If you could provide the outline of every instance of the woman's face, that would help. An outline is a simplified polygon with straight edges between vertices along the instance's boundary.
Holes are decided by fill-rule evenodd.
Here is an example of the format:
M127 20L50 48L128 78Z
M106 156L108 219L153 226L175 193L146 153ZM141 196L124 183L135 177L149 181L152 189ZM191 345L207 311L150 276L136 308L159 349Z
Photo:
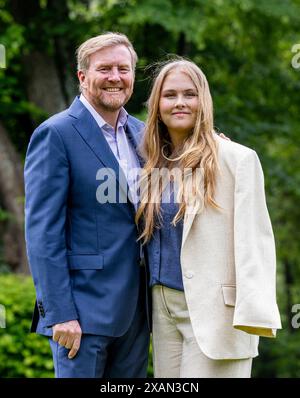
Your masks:
M159 103L159 111L161 119L166 126L173 142L179 143L183 141L194 127L195 125L198 109L198 95L196 87L189 76L180 70L175 69L168 74L163 83Z

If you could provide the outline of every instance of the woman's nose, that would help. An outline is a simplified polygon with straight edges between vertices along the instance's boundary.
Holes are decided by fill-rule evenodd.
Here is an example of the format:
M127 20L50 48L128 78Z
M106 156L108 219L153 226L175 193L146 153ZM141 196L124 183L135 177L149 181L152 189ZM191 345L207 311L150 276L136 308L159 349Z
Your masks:
M184 97L180 95L178 95L176 99L175 106L178 107L184 107L185 105Z

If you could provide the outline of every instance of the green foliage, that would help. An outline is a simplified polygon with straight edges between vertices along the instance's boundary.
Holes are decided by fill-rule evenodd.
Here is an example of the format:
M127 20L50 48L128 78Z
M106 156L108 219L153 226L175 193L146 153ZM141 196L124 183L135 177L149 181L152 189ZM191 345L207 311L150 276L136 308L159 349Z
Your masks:
M0 330L0 371L1 377L24 377L28 378L39 377L53 377L53 368L51 351L47 338L29 333L31 321L32 311L34 306L35 296L33 284L31 278L27 277L10 274L0 275L0 303L5 307L6 313L6 328Z
M1 205L0 207L0 223L6 221L10 219L11 217L10 213L1 208Z
M51 352L47 338L29 333L31 318L35 297L34 287L31 278L27 277L10 274L0 274L0 304L4 305L6 310L6 329L0 329L0 371L1 377L33 377L37 378L44 377L53 377L53 368ZM253 377L299 377L300 373L300 356L298 348L300 344L300 336L295 328L294 333L289 333L287 329L287 319L283 319L284 323L284 330L278 332L276 340L273 339L261 338L260 343L260 356L254 360L253 367ZM148 370L148 377L153 377L152 348L150 345L150 350Z
M6 328L0 330L0 373L1 377L49 378L54 376L52 356L48 340L46 337L29 333L33 308L35 300L35 293L33 283L31 277L27 277L11 274L0 274L0 305L4 305L6 312ZM148 377L153 376L152 353L152 348L150 348L150 357L148 369Z
M26 77L22 68L22 59L31 51L41 51L50 55L57 62L57 44L59 40L64 41L66 49L72 42L72 54L81 42L104 31L119 31L125 33L132 41L139 56L134 95L127 106L127 110L145 120L146 114L144 105L149 93L151 82L150 70L144 68L169 54L177 54L189 57L202 68L208 79L214 101L215 125L232 139L256 150L261 160L265 174L267 200L276 238L278 265L278 296L284 324L289 325L292 304L300 301L300 247L298 238L300 214L300 158L299 154L300 140L299 114L300 92L300 71L291 67L292 46L300 41L300 0L234 0L230 1L222 0L166 0L162 2L158 0L68 0L65 4L64 13L58 11L61 3L41 0L35 2L34 11L26 22L14 17L10 0L0 0L0 43L6 46L8 67L0 70L0 117L20 153L24 154L33 126L47 116L45 112L29 101L26 89ZM262 339L261 357L254 362L257 375L295 375L300 366L299 361L293 353L298 343L297 335L288 328L274 341ZM5 222L7 215L0 210L0 220ZM58 70L65 72L63 63ZM0 371L5 366L0 360Z
M260 354L255 360L254 358L252 377L261 378L300 378L300 355L299 351L300 339L299 331L295 329L295 333L290 333L285 330L278 332L278 336L275 341L272 339L261 339L259 350Z

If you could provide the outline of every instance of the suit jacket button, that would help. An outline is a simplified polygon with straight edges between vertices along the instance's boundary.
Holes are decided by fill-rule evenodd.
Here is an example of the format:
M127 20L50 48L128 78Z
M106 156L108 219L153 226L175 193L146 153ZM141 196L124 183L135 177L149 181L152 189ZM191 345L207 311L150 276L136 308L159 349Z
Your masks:
M185 277L189 279L193 278L194 274L193 272L189 271L187 273L186 271Z

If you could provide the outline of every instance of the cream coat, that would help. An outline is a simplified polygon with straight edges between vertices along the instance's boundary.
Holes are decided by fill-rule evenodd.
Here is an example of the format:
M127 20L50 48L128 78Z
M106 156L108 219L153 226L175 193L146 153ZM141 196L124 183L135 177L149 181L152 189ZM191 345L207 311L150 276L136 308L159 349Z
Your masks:
M274 239L265 199L263 171L256 153L247 147L222 139L215 135L218 146L218 157L220 168L220 173L217 178L217 183L215 199L221 210L207 208L200 214L195 215L191 208L185 214L181 258L181 262L185 294L193 330L200 348L211 359L238 359L258 356L258 336L276 337L276 330L281 328L280 316L276 302L276 260Z

